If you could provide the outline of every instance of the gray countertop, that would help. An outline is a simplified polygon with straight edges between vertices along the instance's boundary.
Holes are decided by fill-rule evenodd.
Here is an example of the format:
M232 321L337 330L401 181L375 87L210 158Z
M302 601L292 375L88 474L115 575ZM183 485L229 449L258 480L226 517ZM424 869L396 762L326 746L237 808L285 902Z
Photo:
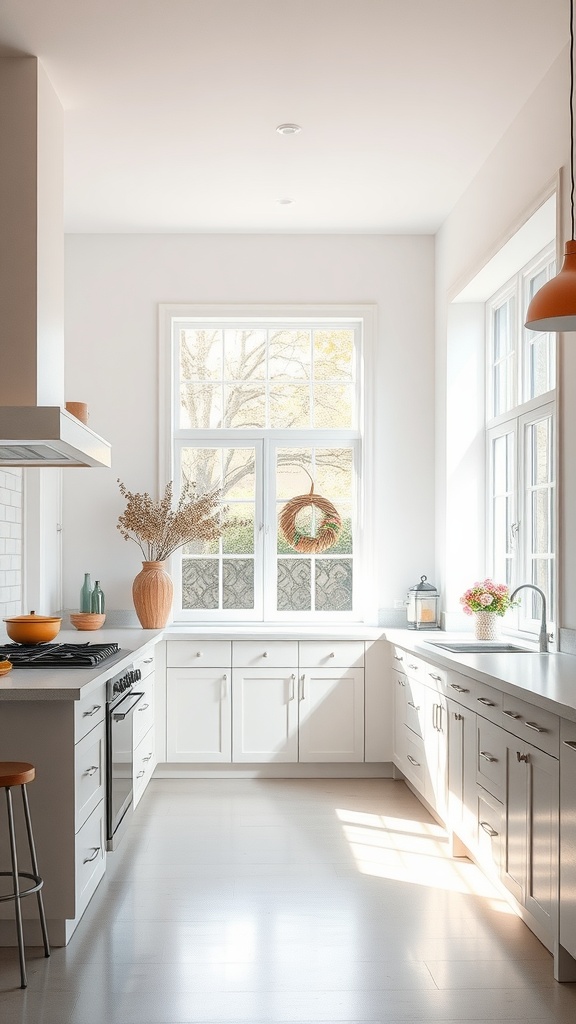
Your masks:
M421 631L386 629L385 636L390 642L434 662L440 666L489 684L504 692L526 699L536 706L549 710L572 721L576 721L576 656L558 653L488 653L474 654L454 653L432 646L431 641L442 641L452 638L460 640L473 639L465 634L450 634L437 631ZM519 646L530 646L519 641Z

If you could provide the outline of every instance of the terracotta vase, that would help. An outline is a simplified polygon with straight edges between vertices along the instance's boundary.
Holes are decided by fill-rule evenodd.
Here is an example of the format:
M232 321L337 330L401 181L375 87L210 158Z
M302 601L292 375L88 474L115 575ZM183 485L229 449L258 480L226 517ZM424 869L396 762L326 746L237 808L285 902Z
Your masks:
M133 602L141 626L146 629L162 628L166 625L171 611L173 594L173 585L170 575L164 570L164 561L143 561L141 572L135 577L132 588Z
M474 619L474 630L476 639L481 640L497 640L499 637L500 617L496 612L483 611L475 612Z

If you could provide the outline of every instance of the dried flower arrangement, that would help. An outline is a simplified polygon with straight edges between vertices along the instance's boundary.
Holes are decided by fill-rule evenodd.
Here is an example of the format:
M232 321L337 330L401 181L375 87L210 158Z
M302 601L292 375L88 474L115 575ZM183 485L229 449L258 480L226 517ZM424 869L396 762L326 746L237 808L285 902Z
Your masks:
M138 544L146 561L163 561L181 546L196 540L211 541L220 538L225 527L222 520L227 510L222 508L220 501L221 491L215 490L199 496L195 491L195 483L187 481L183 487L175 509L173 509L173 481L167 484L163 498L155 502L148 493L133 493L118 479L119 489L127 503L125 512L119 516L117 527L125 540L132 540Z

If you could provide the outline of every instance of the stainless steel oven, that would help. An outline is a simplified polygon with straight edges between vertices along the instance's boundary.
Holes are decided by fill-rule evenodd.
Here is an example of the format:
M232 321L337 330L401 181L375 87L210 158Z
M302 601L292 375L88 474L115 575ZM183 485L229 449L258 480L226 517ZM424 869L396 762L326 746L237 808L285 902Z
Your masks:
M120 841L129 822L132 809L133 793L133 719L134 711L143 696L143 692L135 692L134 687L141 677L140 670L128 667L107 681L107 703L106 720L107 742L107 850L114 850Z

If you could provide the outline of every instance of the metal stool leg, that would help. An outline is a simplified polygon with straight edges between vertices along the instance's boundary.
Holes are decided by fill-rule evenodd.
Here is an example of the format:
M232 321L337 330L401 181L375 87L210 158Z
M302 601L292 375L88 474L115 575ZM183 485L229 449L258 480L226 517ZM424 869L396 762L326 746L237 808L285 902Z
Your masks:
M14 891L15 915L18 941L20 965L21 981L21 988L27 988L27 978L24 951L24 944L20 895L17 854L12 800L10 787L5 787L6 794L8 818Z
M29 845L32 870L33 874L39 877L37 860L33 835L26 784L21 786L25 819ZM41 888L37 893L37 900L45 952L45 957L50 957L50 948L42 895Z

